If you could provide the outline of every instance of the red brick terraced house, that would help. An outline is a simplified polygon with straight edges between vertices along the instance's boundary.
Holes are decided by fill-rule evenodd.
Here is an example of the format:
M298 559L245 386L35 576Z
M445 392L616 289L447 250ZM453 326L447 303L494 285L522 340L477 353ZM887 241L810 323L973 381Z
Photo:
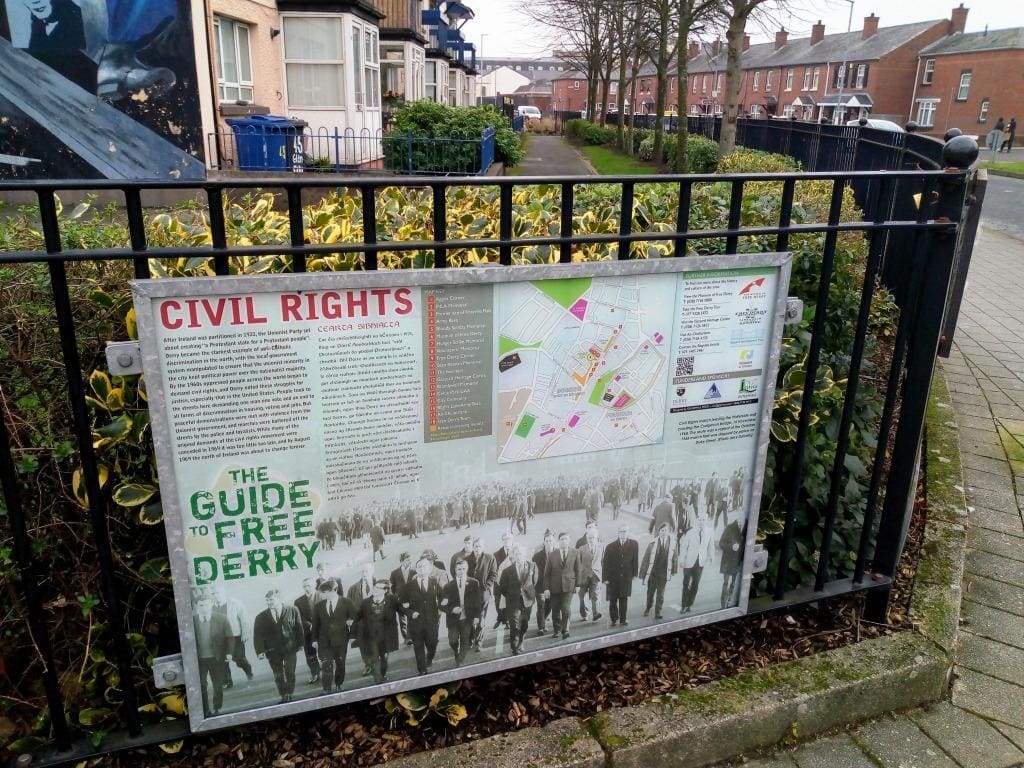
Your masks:
M994 127L1000 116L1007 122L1015 116L1019 125L1024 119L1024 28L1019 28L951 35L920 50L915 87L908 107L912 119L916 121L921 131L936 136L941 136L950 128L957 127L965 133L982 137Z
M587 78L581 71L569 71L561 74L552 80L552 109L556 112L582 112L586 109L587 91Z
M968 11L962 4L953 10L950 19L925 21L883 28L874 14L865 18L862 30L826 36L823 23L813 25L810 38L789 39L786 30L778 30L774 42L752 45L745 39L741 65L740 114L754 118L775 116L840 123L869 114L905 123L914 87L914 76L920 50L964 30ZM727 53L724 44L717 41L710 46L691 47L687 89L688 110L692 114L720 113L724 98L725 72ZM670 83L670 110L673 91Z

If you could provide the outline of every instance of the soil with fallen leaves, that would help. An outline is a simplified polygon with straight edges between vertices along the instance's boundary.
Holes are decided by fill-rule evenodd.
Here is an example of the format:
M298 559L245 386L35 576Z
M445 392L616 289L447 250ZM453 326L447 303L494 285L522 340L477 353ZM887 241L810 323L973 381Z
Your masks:
M924 514L918 502L895 584L888 625L873 624L863 619L863 593L710 625L635 643L466 680L453 697L468 709L468 717L454 727L435 715L412 727L400 716L393 723L382 702L364 702L205 736L190 737L176 754L166 754L156 747L107 758L118 768L154 767L219 768L251 766L322 768L344 765L367 766L419 751L440 748L504 732L537 725L568 716L586 717L610 708L639 704L653 697L697 686L726 676L908 629L908 611L917 556L923 539Z

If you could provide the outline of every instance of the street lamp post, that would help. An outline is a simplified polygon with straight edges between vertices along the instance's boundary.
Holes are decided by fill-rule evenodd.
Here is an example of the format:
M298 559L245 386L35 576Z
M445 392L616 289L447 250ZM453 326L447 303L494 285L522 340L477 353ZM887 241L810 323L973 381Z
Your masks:
M849 45L849 36L852 30L852 21L854 4L855 0L844 0L850 4L850 9L848 21L847 36L844 47L844 59L841 68L842 76L840 83L836 106L834 115L838 116L842 107L842 99L845 85L848 75L847 69L848 63L848 58L846 55ZM844 108L842 113L845 122L846 112ZM842 126L843 121L837 123ZM833 123L838 122L833 118Z

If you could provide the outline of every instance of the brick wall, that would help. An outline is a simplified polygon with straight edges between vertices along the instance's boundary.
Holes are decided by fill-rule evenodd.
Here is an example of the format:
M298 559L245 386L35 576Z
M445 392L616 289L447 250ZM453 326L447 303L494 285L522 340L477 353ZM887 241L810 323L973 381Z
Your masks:
M553 87L552 108L557 111L581 111L586 107L587 89L587 80L581 79L558 79L553 81ZM574 84L578 84L578 88L574 88Z
M933 127L921 130L935 136L942 136L948 128L957 127L967 134L983 135L994 128L997 118L1002 116L1007 123L1011 117L1016 117L1019 124L1024 122L1024 49L967 53L961 53L921 57L921 73L927 58L935 59L935 68L931 84L922 84L923 75L919 73L915 99L938 99ZM966 70L971 70L971 80L966 99L962 101L957 100L961 74ZM987 122L979 122L984 99L989 99ZM916 102L912 119L916 119L918 107ZM1019 130L1018 135L1024 134L1024 130Z

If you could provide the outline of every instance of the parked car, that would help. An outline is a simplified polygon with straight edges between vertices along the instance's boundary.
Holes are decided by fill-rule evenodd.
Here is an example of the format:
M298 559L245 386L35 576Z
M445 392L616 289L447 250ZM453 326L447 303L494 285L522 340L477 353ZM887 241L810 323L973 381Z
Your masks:
M885 119L867 118L862 127L865 127L895 132L905 132L904 128L894 122ZM846 125L850 126L861 125L861 119L856 119L847 121Z
M540 120L542 117L540 110L535 106L524 105L526 106L518 106L516 114L526 120Z

